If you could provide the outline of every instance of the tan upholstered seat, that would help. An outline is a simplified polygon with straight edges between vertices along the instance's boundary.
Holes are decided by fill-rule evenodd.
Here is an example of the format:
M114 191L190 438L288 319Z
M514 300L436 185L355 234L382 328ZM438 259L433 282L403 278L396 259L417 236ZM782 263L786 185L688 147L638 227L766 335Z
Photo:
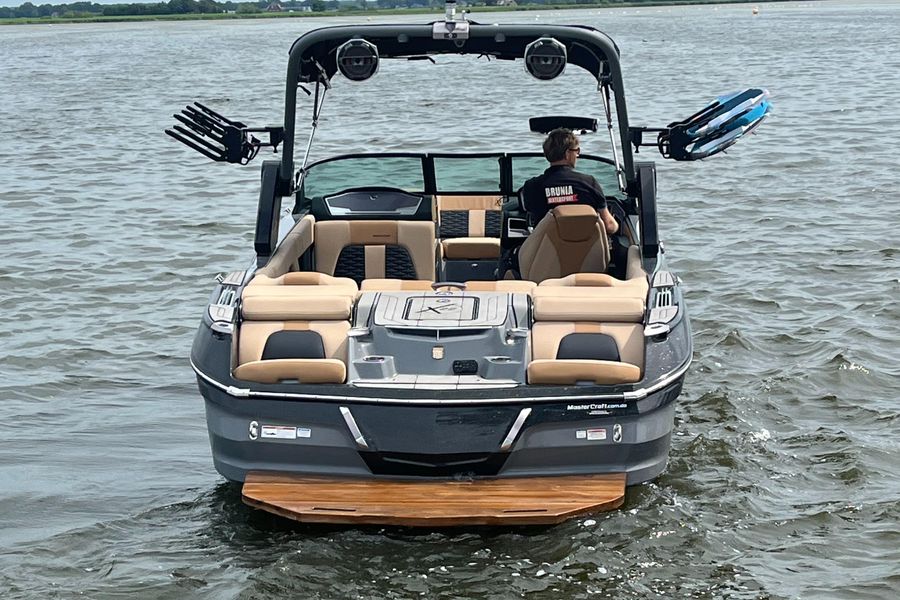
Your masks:
M444 258L450 260L489 260L498 258L501 250L499 238L475 237L469 238L458 238L442 240L442 248Z
M275 321L257 322L245 321L240 328L238 350L238 364L233 373L234 378L265 383L276 383L283 380L296 380L302 383L341 383L346 379L347 335L350 325L348 321ZM277 336L285 334L295 337L278 340Z
M613 287L623 294L632 294L636 297L645 298L649 290L649 284L648 277L642 266L639 246L631 245L627 251L626 277L624 281L604 273L576 273L560 278L546 279L540 283L541 287L604 287L609 288Z
M640 252L637 246L631 246L628 253L629 259L627 273L630 278L623 281L604 273L576 273L560 278L543 280L533 294L535 319L542 321L561 321L628 322L639 323L643 321L646 299L649 289L648 279L640 263Z
M502 221L502 197L497 195L485 196L436 196L435 203L443 255L447 260L492 260L500 257L500 240Z
M352 279L348 278L335 277L314 271L297 271L286 273L277 277L271 277L258 271L256 275L247 286L336 286L357 289L357 285Z
M536 287L535 283L530 281L516 280L503 280L499 281L466 281L466 291L475 292L495 292L518 293L526 293L530 294Z
M608 238L598 215L592 207L585 205L570 205L554 208L541 220L521 247L518 256L521 278L539 283L547 279L563 277L575 273L603 273L607 268L610 256Z
M289 231L265 266L257 271L257 276L262 275L274 278L290 271L295 271L299 269L299 258L313 245L315 218L311 215L306 215Z
M532 349L533 359L527 369L528 383L535 384L573 385L580 382L588 382L600 385L634 383L641 379L644 361L644 342L642 326L637 324L609 324L574 322L563 323L547 322L536 322L532 329ZM569 353L559 358L560 348L566 338L571 335L586 337L587 341L580 346L589 350L583 355ZM601 345L596 338L606 337L608 342L613 343L619 360L611 360L616 356L590 357L590 349Z
M390 279L366 279L361 283L360 290L364 292L373 291L432 291L432 281L428 280L412 280Z
M316 243L315 250L317 271L339 277L348 277L359 283L366 279L378 279L391 278L409 280L433 280L435 273L435 246L434 223L429 221L340 221L317 221L315 228Z
M262 275L256 275L242 292L242 314L244 319L252 321L320 320L349 320L353 304L358 290L355 282L348 278L338 278L314 272L291 272L279 277L273 278Z
M356 283L352 279L333 277L322 273L296 271L273 277L259 272L242 291L242 314L245 320L241 325L238 334L238 360L233 375L238 379L270 384L285 380L295 380L301 383L342 383L346 377L347 334L353 303L358 292Z

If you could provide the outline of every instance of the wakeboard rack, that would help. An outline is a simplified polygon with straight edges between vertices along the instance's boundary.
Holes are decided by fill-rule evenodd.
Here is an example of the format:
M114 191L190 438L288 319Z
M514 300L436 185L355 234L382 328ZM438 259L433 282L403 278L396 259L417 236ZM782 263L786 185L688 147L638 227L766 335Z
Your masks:
M183 109L181 113L172 115L179 123L165 130L165 133L203 155L217 162L226 162L238 164L247 164L254 159L262 147L271 147L275 151L284 138L284 130L282 126L250 127L239 121L231 120L199 102L195 102ZM252 134L263 133L268 135L268 141L263 141Z

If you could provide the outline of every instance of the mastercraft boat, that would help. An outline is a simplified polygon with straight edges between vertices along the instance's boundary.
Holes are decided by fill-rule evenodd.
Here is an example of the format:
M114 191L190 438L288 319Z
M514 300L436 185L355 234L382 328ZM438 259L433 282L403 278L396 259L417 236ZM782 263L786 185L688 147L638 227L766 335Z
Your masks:
M769 111L768 92L755 89L722 97L688 119L656 130L629 126L618 48L606 34L586 26L480 24L457 17L452 1L443 20L427 24L338 26L314 30L298 38L289 53L283 126L253 128L197 103L186 108L169 134L213 160L246 164L263 148L281 146L280 160L263 161L253 257L249 266L219 277L193 344L191 361L205 405L214 466L226 479L242 483L246 503L299 521L427 526L557 522L577 514L620 506L626 487L648 481L665 470L677 398L692 358L691 330L679 278L669 269L657 227L655 164L634 160L638 147L656 146L665 158L690 161L720 152L759 124ZM524 115L535 133L563 126L583 133L609 132L611 156L581 155L578 168L601 181L620 231L609 237L592 207L559 205L538 223L530 223L518 193L525 180L542 172L547 163L539 152L429 153L373 152L308 160L324 97L334 76L363 81L376 74L380 61L446 55L481 55L524 62L523 74L551 80L569 66L585 69L600 91L595 116ZM310 103L312 128L304 154L295 151L298 89ZM501 272L500 255L517 249L518 271Z

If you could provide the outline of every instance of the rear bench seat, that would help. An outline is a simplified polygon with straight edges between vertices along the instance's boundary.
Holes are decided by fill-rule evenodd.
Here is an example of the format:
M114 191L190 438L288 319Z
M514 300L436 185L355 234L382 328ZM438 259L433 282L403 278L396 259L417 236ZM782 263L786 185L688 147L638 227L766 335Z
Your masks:
M358 291L356 284L352 279L332 277L321 273L305 272L291 272L276 278L258 274L242 292L242 315L244 319L239 331L237 365L233 373L234 378L265 383L276 383L283 380L295 380L301 383L342 383L346 380L347 336L353 303Z
M535 324L532 329L533 359L528 367L528 382L532 384L548 384L571 385L581 382L600 384L634 383L641 379L644 361L643 319L649 286L646 275L641 267L639 249L634 245L629 251L628 278L625 282L601 273L578 273L562 278L544 280L533 292Z

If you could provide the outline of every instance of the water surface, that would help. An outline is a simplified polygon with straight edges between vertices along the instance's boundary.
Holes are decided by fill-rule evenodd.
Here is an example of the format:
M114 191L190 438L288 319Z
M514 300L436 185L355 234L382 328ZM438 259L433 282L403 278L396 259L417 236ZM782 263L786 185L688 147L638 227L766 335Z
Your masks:
M295 526L245 507L211 466L202 405L186 356L215 274L244 265L251 255L259 168L210 164L161 134L176 110L195 99L256 125L280 120L287 48L305 30L347 19L21 26L0 29L0 243L5 257L0 274L0 597L9 598L741 598L888 599L900 596L900 468L898 464L900 295L900 171L894 142L900 135L896 112L900 59L887 42L900 28L900 4L889 2L764 3L754 19L748 5L480 14L487 21L585 23L606 30L620 46L632 123L659 126L692 113L717 94L748 85L767 86L776 112L755 137L701 164L660 164L661 233L671 262L687 283L697 354L679 406L669 469L653 483L629 490L624 510L539 529L431 532ZM553 112L598 115L600 104L587 76L572 69L558 82L528 81L520 64L448 57L435 64L392 62L366 85L338 80L328 98L315 155L368 150L534 150L541 141L527 133L526 117ZM591 153L608 148L601 135L582 142ZM421 22L424 16L373 18Z

